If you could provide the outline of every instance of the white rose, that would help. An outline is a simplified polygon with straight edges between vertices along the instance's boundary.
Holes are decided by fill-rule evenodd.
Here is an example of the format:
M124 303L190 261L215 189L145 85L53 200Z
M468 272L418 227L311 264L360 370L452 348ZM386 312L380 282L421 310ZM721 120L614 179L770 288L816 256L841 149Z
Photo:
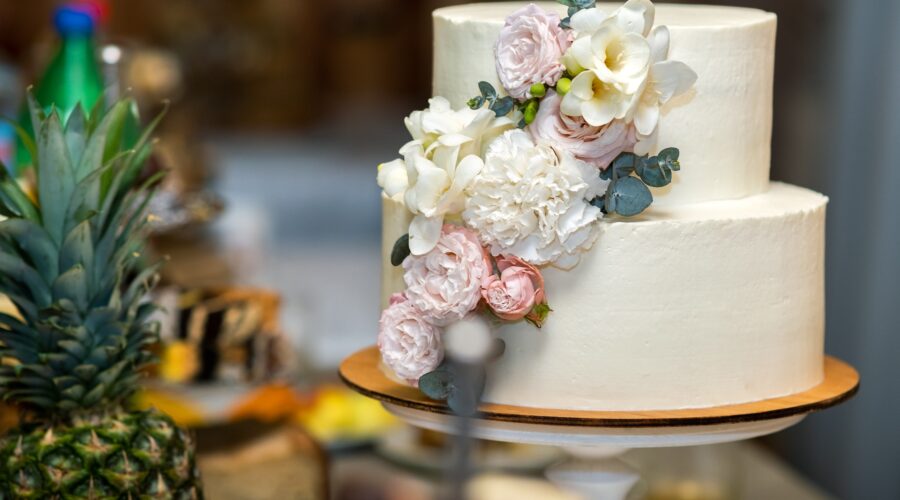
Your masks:
M482 242L489 246L493 255L514 255L531 264L540 265L552 263L559 267L569 268L577 264L581 252L591 249L600 229L597 222L602 216L600 209L590 204L590 200L605 193L608 182L601 180L596 168L564 151L558 151L547 144L536 145L525 131L513 130L506 133L493 142L487 152L484 167L470 187L463 218L467 225L478 233Z
M484 165L481 157L487 144L495 137L504 131L515 127L515 117L497 117L488 109L468 109L452 110L447 99L436 97L430 100L428 109L414 112L404 121L413 139L399 150L404 160L394 160L379 167L378 182L388 196L403 203L415 216L409 228L411 253L415 255L423 255L432 249L438 240L445 215L458 213L464 208L464 191ZM405 175L401 172L400 165L405 166Z
M434 370L440 365L444 353L439 329L423 319L418 310L403 298L392 301L390 306L382 312L377 343L384 363L399 377L415 386L421 376Z

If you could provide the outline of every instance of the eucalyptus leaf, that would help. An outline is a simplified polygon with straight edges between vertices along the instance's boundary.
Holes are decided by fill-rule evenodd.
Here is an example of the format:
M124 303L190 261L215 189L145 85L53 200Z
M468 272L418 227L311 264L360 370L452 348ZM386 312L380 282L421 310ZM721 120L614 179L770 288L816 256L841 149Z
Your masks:
M680 165L679 160L680 152L677 148L672 147L661 150L657 156L661 161L665 162L668 167L672 170L676 171L680 170Z
M394 266L400 266L403 262L410 254L411 252L409 244L409 234L407 233L400 237L394 244L391 254L391 264Z
M497 100L492 104L491 108L495 113L497 117L505 116L511 112L515 104L515 102L513 98L509 96L506 96L502 98Z
M444 367L439 368L420 377L418 381L419 389L428 397L433 400L442 401L446 400L450 395L454 388L453 383L453 373Z
M668 185L672 179L672 170L665 161L658 157L651 157L649 158L639 158L636 166L635 171L643 182L649 186L656 187L662 187Z
M614 177L620 178L629 176L634 171L637 158L636 154L624 152L620 154L610 165L609 167L601 171L600 175L601 179L608 180L612 179Z
M652 196L647 186L636 177L630 176L619 178L611 184L606 195L606 208L608 213L617 213L623 216L633 216L639 214L649 206L652 202Z
M479 89L483 97L488 100L492 100L496 99L497 95L496 89L488 82L484 81L480 81L478 84Z

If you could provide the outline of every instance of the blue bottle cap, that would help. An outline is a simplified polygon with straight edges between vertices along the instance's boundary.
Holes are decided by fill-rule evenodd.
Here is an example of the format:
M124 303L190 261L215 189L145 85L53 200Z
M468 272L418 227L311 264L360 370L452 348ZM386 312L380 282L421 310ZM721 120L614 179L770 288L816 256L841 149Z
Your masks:
M54 18L54 23L57 31L63 37L74 35L89 35L93 34L94 28L94 19L85 9L70 5L65 5L60 7L55 11Z

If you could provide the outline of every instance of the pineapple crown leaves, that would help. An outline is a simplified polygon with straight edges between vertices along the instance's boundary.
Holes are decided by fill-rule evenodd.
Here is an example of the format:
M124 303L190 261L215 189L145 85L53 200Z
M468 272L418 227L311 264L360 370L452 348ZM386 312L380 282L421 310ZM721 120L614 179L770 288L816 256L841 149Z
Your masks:
M32 138L19 129L32 153L37 194L33 200L0 164L0 213L7 219L0 221L0 292L8 296L18 310L18 316L0 314L0 390L4 398L47 418L56 418L117 406L135 390L139 369L154 360L146 348L158 338L158 325L149 318L157 308L143 300L156 281L158 265L147 265L142 257L146 234L148 204L162 174L140 181L141 170L152 150L151 134L162 115L156 118L135 140L127 140L128 129L137 123L135 101L126 98L105 109L98 105L88 114L78 105L64 124L53 107L47 114L29 94L29 106L36 137Z

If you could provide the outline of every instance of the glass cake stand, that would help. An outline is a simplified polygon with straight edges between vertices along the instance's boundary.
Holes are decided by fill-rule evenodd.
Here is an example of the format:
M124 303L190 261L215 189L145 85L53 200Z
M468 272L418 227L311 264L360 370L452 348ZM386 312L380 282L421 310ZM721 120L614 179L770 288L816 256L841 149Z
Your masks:
M743 404L697 409L638 411L583 411L531 408L491 404L483 404L469 426L472 436L483 439L519 443L559 446L569 453L570 459L547 470L548 479L568 490L594 500L624 499L639 478L639 473L617 458L630 448L654 448L704 445L744 440L777 432L800 422L807 414L839 404L853 396L858 389L859 375L853 367L833 357L826 357L823 382L810 390L789 396ZM431 401L416 389L392 381L381 371L378 351L374 346L351 355L341 364L340 374L345 383L362 394L381 401L388 411L415 426L453 434L458 427L455 417L443 403Z

